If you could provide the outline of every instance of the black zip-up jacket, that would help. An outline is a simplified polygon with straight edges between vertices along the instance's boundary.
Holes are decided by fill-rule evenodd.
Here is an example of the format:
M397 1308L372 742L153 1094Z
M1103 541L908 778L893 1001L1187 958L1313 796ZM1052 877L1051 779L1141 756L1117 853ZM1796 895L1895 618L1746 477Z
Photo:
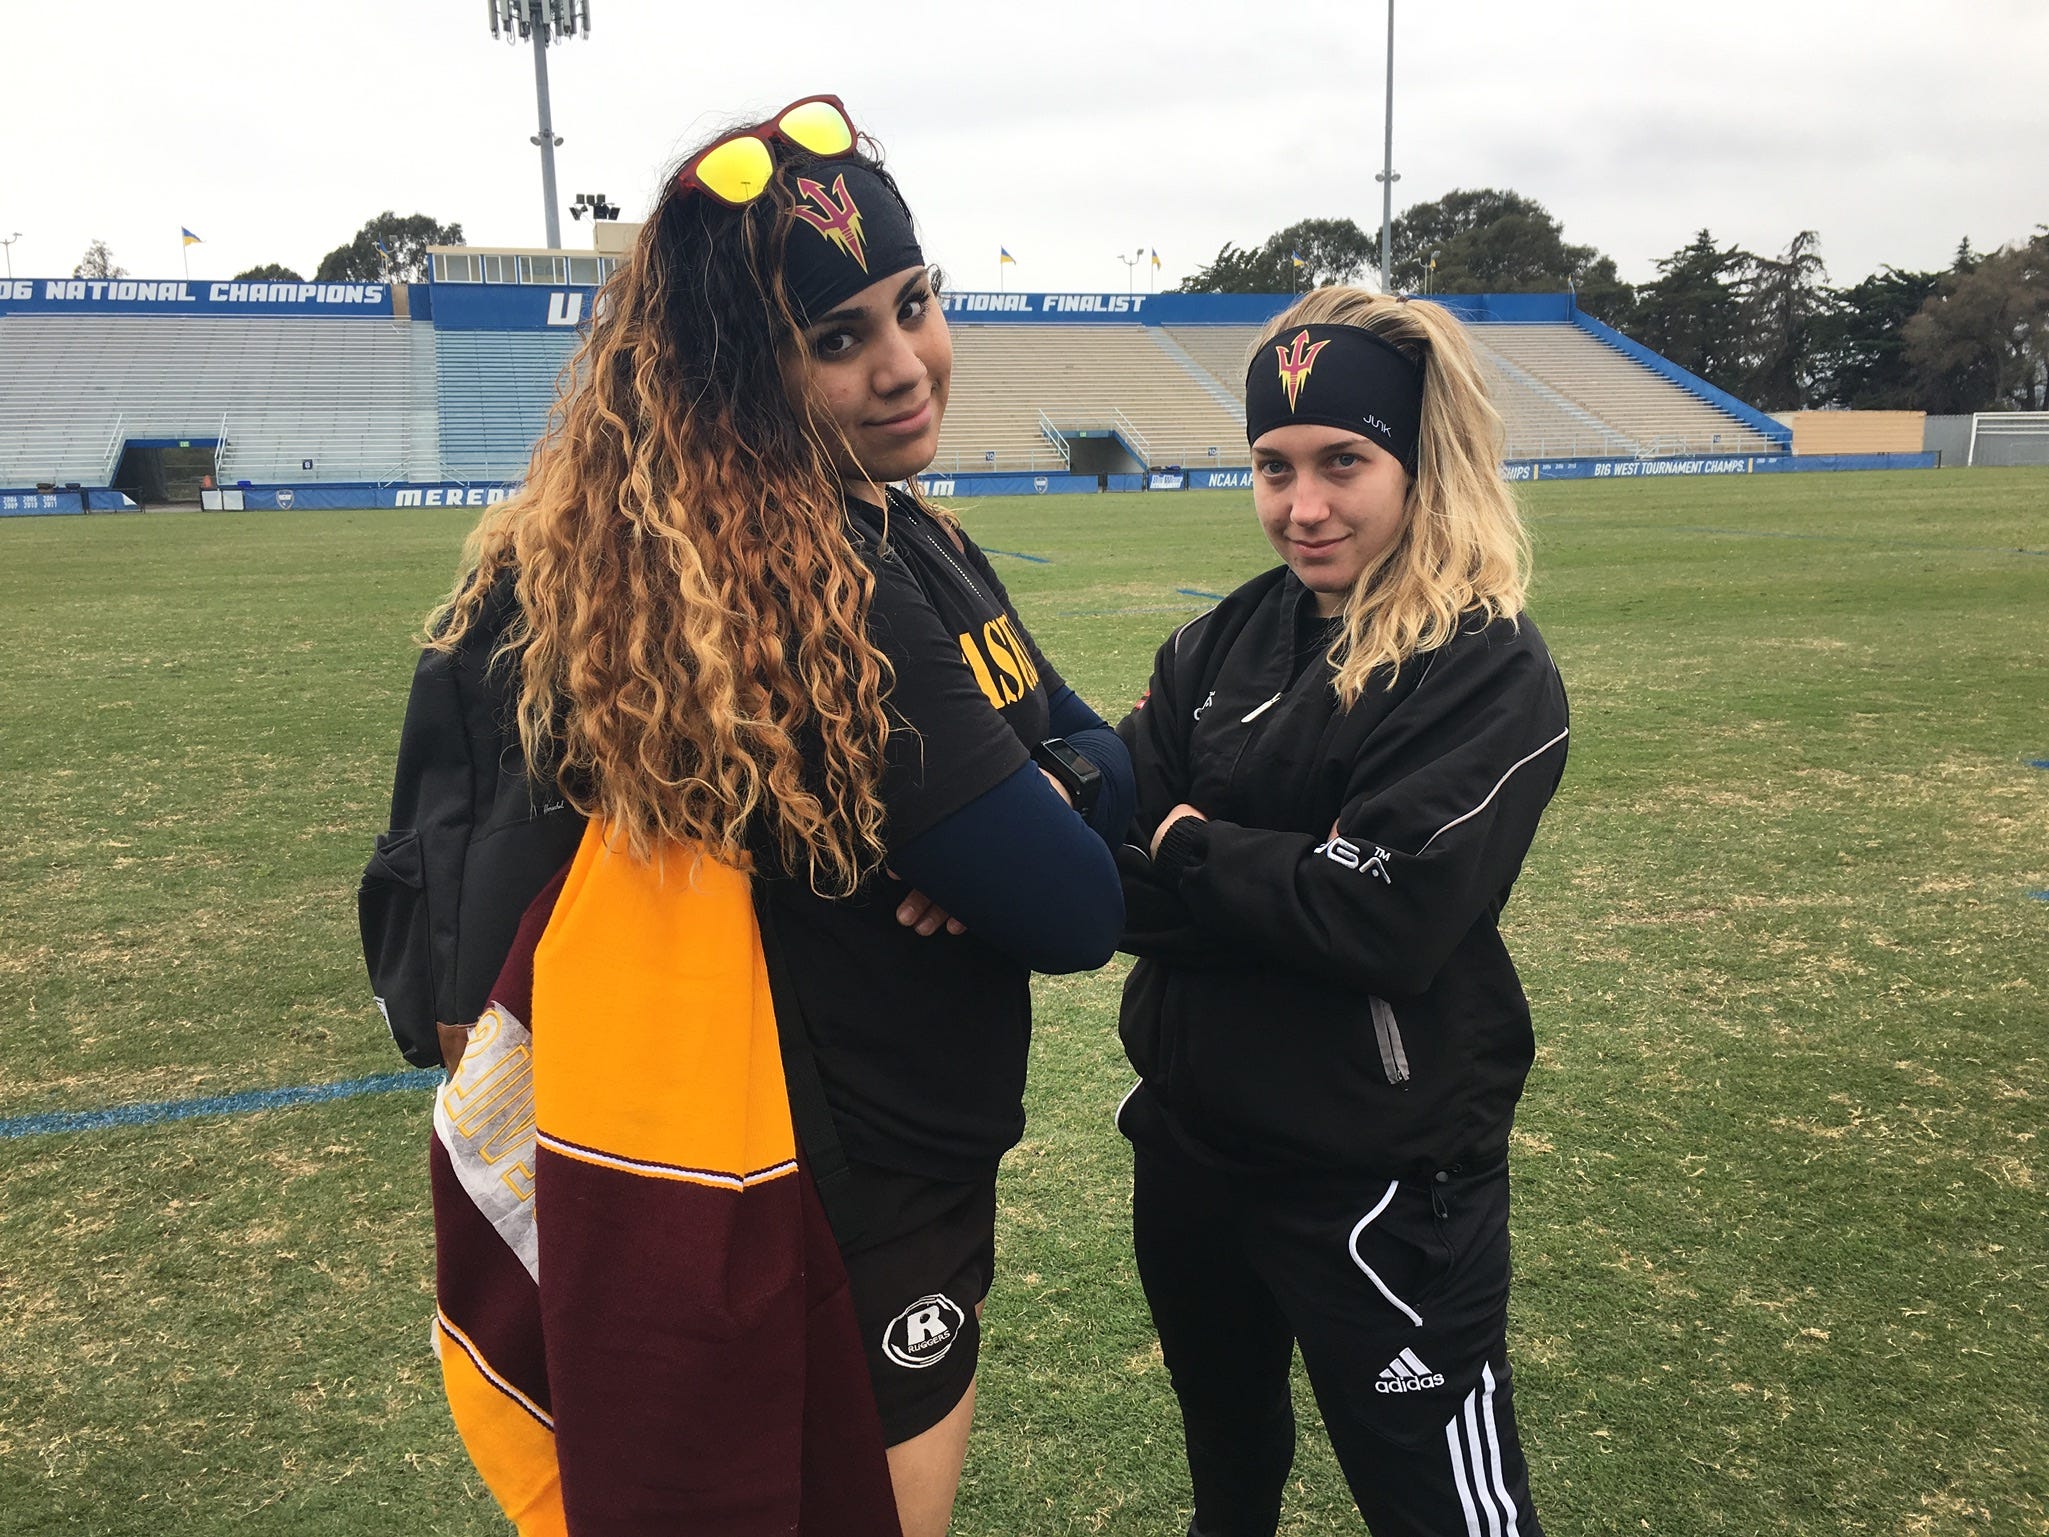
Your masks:
M1185 800L1210 818L1177 823L1153 860L1126 849L1126 949L1140 957L1125 986L1119 1032L1142 1081L1119 1118L1134 1139L1166 1133L1199 1158L1244 1172L1408 1175L1489 1157L1502 1149L1534 1052L1528 1004L1496 924L1566 759L1567 705L1560 677L1533 623L1472 615L1451 641L1402 665L1390 690L1379 673L1350 711L1340 709L1321 644L1301 663L1303 638L1319 639L1307 589L1284 568L1256 577L1160 648L1147 698L1119 727L1137 773L1136 839L1145 846L1168 811Z

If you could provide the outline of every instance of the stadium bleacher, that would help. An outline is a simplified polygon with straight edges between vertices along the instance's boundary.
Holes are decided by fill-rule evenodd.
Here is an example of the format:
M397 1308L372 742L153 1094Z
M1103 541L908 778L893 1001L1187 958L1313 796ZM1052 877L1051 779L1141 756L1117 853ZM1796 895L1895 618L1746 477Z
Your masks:
M1652 456L1711 452L1757 454L1779 451L1763 434L1654 372L1585 331L1568 323L1497 324L1475 327L1476 338L1503 365L1496 375L1522 385L1516 374L1542 381L1552 393L1631 444L1635 453ZM1534 447L1520 455L1511 441L1510 457L1537 457L1551 450Z
M1529 459L1701 452L1766 453L1778 451L1761 436L1729 415L1570 324L1481 324L1468 327L1488 377L1493 402L1505 421L1507 459ZM1242 391L1246 361L1263 328L1240 326L1177 326L1161 328L1222 385Z
M1040 424L1041 416L1062 433L1115 431L1143 465L1200 462L1211 445L1223 447L1230 463L1243 458L1243 409L1234 415L1208 384L1169 356L1143 326L954 325L954 380L936 468L1044 469L1065 462Z
M533 446L546 429L560 372L571 356L578 335L573 331L513 331L441 330L435 339L440 421L440 470L438 479L468 480L514 480L524 475Z
M250 486L282 506L351 505L341 487L419 486L419 505L474 504L473 488L495 497L523 475L596 296L592 289L563 286L514 262L517 281L442 280L400 287L130 282L86 298L65 283L21 284L0 299L0 488L107 487L126 446L219 445L214 466L222 487ZM1248 461L1241 396L1246 359L1285 296L948 294L956 363L934 474L971 477L985 491L1094 489L1102 477L1170 466L1241 474ZM1468 322L1506 428L1506 458L1558 472L1561 462L1784 453L1791 433L1580 317L1566 295L1446 296Z
M0 485L108 484L125 441L140 439L222 439L220 475L261 480L389 481L436 471L434 448L414 441L413 327L403 322L192 316L5 314L0 323Z

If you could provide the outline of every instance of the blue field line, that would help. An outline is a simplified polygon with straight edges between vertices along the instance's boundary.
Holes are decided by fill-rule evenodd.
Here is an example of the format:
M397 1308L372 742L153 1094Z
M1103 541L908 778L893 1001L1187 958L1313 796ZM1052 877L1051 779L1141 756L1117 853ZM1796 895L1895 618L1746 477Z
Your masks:
M1045 557L1019 552L1015 552L993 549L983 545L983 553L987 555L1002 556L1039 564L1048 564L1053 563L1050 557Z
M2040 770L2049 770L2049 758L2025 759L2027 767Z
M1221 601L1226 595L1188 587L1176 587L1176 592L1185 595L1215 601Z
M124 1126L149 1125L211 1116L234 1115L400 1090L435 1088L443 1079L435 1070L416 1070L377 1075L353 1080L174 1101L149 1102L90 1110L54 1112L0 1119L0 1140L31 1136L88 1131Z
M2028 894L2032 899L2045 902L2049 902L2049 890L2037 890Z

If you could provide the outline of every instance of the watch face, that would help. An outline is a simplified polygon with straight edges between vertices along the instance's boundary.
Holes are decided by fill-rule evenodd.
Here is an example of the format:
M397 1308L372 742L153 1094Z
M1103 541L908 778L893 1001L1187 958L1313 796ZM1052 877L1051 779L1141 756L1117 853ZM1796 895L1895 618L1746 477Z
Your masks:
M1032 753L1033 760L1059 781L1068 792L1077 810L1085 813L1092 807L1101 783L1101 771L1097 766L1065 741L1057 738L1040 743Z

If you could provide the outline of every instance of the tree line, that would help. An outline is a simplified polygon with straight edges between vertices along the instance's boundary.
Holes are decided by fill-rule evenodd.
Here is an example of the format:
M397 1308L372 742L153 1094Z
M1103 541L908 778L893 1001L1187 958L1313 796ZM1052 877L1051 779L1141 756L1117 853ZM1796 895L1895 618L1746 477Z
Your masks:
M1719 243L1707 228L1656 264L1657 278L1638 286L1622 281L1612 257L1566 240L1562 226L1540 203L1508 190L1460 190L1404 211L1391 228L1392 288L1408 293L1573 292L1579 308L1741 399L1769 411L1821 408L1920 409L1935 413L2049 409L2049 225L1992 253L1977 253L1965 238L1947 269L1925 273L1888 266L1848 287L1831 286L1816 231L1800 230L1779 253L1762 254ZM1379 268L1379 240L1348 219L1301 220L1249 249L1226 243L1214 260L1178 285L1179 293L1280 292L1354 280Z
M368 220L351 239L323 256L312 277L314 282L419 282L428 279L429 246L460 245L465 241L460 223L443 224L424 214L401 216L387 210ZM105 242L95 238L74 270L73 277L107 278L127 276L127 270L118 266ZM297 270L273 261L236 273L234 281L307 281Z

